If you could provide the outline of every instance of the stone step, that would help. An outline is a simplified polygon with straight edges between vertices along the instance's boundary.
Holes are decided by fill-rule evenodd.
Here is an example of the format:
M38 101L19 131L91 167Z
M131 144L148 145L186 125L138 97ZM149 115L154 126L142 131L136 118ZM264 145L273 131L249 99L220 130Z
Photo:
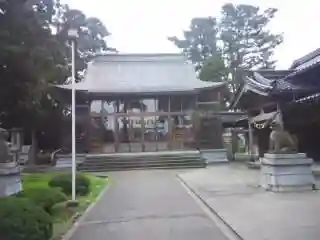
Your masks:
M198 163L190 164L180 164L174 163L176 164L151 164L142 166L134 165L115 166L97 167L92 167L88 168L82 167L78 167L79 172L80 171L87 172L96 172L115 171L133 170L140 169L175 169L194 168L202 168L206 166L203 162L203 164Z
M141 158L143 157L135 158L88 158L83 162L90 163L100 163L102 162L107 163L122 162L126 162L130 163L135 162L146 162L144 161L152 162L156 162L161 161L161 162L180 161L190 161L199 160L202 158L196 157L192 157L186 156L188 157L177 157L167 158L159 157Z
M161 168L170 168L199 167L205 167L206 161L201 158L201 154L197 151L168 151L164 152L151 152L129 153L100 154L87 154L84 161L78 165L78 170L89 171L97 171L101 170L105 171L112 170L117 169L115 170L138 169Z
M165 162L160 160L156 161L148 161L148 160L136 162L137 161L126 161L106 162L94 162L96 163L89 162L87 161L81 164L79 164L79 166L88 167L97 167L102 166L100 167L109 166L132 166L130 165L140 166L156 164L168 165L175 164L180 164L178 165L185 164L202 164L205 162L198 159L195 159L191 160L183 160L175 161L177 160L165 161Z
M150 167L147 168L145 167L141 167L123 168L118 168L100 169L83 169L78 171L85 172L105 172L122 171L139 170L157 169L159 170L180 169L191 169L202 168L198 166L161 166L157 167L154 166Z

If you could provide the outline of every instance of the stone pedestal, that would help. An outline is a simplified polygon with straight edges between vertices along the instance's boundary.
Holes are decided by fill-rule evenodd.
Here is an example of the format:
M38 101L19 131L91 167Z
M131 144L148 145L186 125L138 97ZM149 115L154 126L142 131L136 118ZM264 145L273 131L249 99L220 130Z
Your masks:
M0 128L0 196L7 196L12 195L21 191L22 189L20 174L20 170L17 164L19 148L15 149L14 148L10 149L6 141L8 137L8 132L4 129Z
M227 154L227 150L225 149L203 149L205 150L200 150L200 153L202 158L206 159L206 160L208 164L221 163L228 162Z
M315 180L312 172L312 168L313 160L305 156L307 155L303 153L291 154L272 154L266 153L261 161L261 185L264 189L277 192L290 191L313 190L315 189Z
M20 170L15 162L11 162L9 163L0 163L0 197L5 196L9 196L19 192L22 190L21 178L20 174Z

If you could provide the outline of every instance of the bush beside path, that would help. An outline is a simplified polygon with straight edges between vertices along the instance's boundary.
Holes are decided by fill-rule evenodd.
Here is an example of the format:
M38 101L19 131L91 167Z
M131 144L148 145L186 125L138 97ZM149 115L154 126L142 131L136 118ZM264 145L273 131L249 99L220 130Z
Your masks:
M79 205L75 207L70 206L66 203L71 199L72 182L71 174L66 172L50 172L46 173L28 173L22 175L22 179L23 191L13 196L0 198L1 203L0 210L0 226L5 226L0 229L0 234L4 239L17 240L59 240L68 230L89 205L95 201L108 182L107 176L103 178L90 174L77 174L77 187L76 189ZM10 211L15 214L6 214ZM18 229L18 231L13 231L13 229Z

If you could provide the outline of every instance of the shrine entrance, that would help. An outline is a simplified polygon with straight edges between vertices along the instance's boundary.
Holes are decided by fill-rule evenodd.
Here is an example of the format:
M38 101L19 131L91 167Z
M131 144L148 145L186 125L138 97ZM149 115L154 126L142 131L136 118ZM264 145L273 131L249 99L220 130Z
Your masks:
M81 122L83 130L79 139L86 142L86 152L93 153L128 153L184 150L194 150L198 147L195 141L195 130L193 119L193 115L197 108L197 101L219 104L221 99L220 92L225 86L225 82L205 82L198 79L192 63L188 62L183 54L108 54L94 59L88 67L83 82L73 85L62 85L56 86L56 95L61 101L70 103L72 86L76 89L76 102L86 104L87 113ZM80 118L76 110L76 122Z
M147 152L151 152L175 150L190 150L195 149L194 131L192 119L193 112L188 103L190 103L190 96L181 97L173 96L161 96L156 99L144 99L139 101L127 99L125 102L119 100L111 104L101 101L101 109L100 114L95 113L91 115L91 125L88 132L90 136L91 142L90 152L97 153L124 153ZM178 112L175 105L180 105Z

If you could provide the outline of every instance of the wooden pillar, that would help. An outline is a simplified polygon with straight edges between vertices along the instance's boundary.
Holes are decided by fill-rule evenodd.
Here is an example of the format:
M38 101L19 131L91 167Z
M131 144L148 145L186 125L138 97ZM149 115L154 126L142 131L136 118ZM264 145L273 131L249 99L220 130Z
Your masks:
M172 149L173 145L173 125L172 116L170 116L172 115L168 116L168 132L169 140L168 138L169 144L168 142L169 148L170 149ZM168 112L171 113L171 96L169 96L168 99Z
M126 115L124 123L126 124L127 132L127 136L125 137L129 138L125 140L129 140L125 143L128 144L128 148L129 152L132 152L131 143L131 130L132 132L131 126L132 128L131 124L131 120L128 113L128 109L130 109L130 102L128 99L126 103L124 103L128 106L125 108L124 108L126 112L125 111Z
M91 120L92 122L91 113L91 105L92 101L91 98L88 102L88 109L86 125L86 136L85 134L86 141L85 139L86 145L86 152L89 153L91 152L91 126L92 128Z
M217 111L221 111L222 100L221 96L221 92L220 91L217 93L218 107Z
M114 121L114 127L115 127L114 132L114 136L115 144L114 142L115 152L119 152L119 125L118 118L119 118L117 114L115 114ZM116 113L119 113L119 100L116 100Z
M199 112L197 106L198 108L197 102L198 104L198 95L195 95L194 98L194 102L192 107L193 107L192 117L193 131L193 143L195 148L198 149L199 149L200 146L198 145L200 144L198 136L199 135L200 125L200 121Z
M256 156L253 156L254 151L253 150L253 131L251 123L252 123L250 118L248 118L248 138L249 142L248 146L248 150L250 161L254 161L255 157Z
M183 125L182 132L182 137L183 138L179 137L179 145L180 149L184 149L184 139L185 141L184 137L186 136L186 129L184 125L184 121L183 121L185 116L184 115L180 115L179 117L180 119L179 124ZM180 112L183 112L183 101L184 97L181 97L180 100Z
M145 119L143 115L141 114L141 142L142 152L145 152ZM143 112L143 106L140 106L140 113L144 113Z
M238 150L238 145L239 147L238 140L238 133L235 128L231 128L231 142L232 140L231 144L232 156L232 160L235 160L235 155Z
M154 115L154 138L156 150L156 151L160 150L158 148L158 134L156 120L157 122L157 117L158 116ZM158 112L157 105L157 97L155 97L154 102L154 111L157 112Z

